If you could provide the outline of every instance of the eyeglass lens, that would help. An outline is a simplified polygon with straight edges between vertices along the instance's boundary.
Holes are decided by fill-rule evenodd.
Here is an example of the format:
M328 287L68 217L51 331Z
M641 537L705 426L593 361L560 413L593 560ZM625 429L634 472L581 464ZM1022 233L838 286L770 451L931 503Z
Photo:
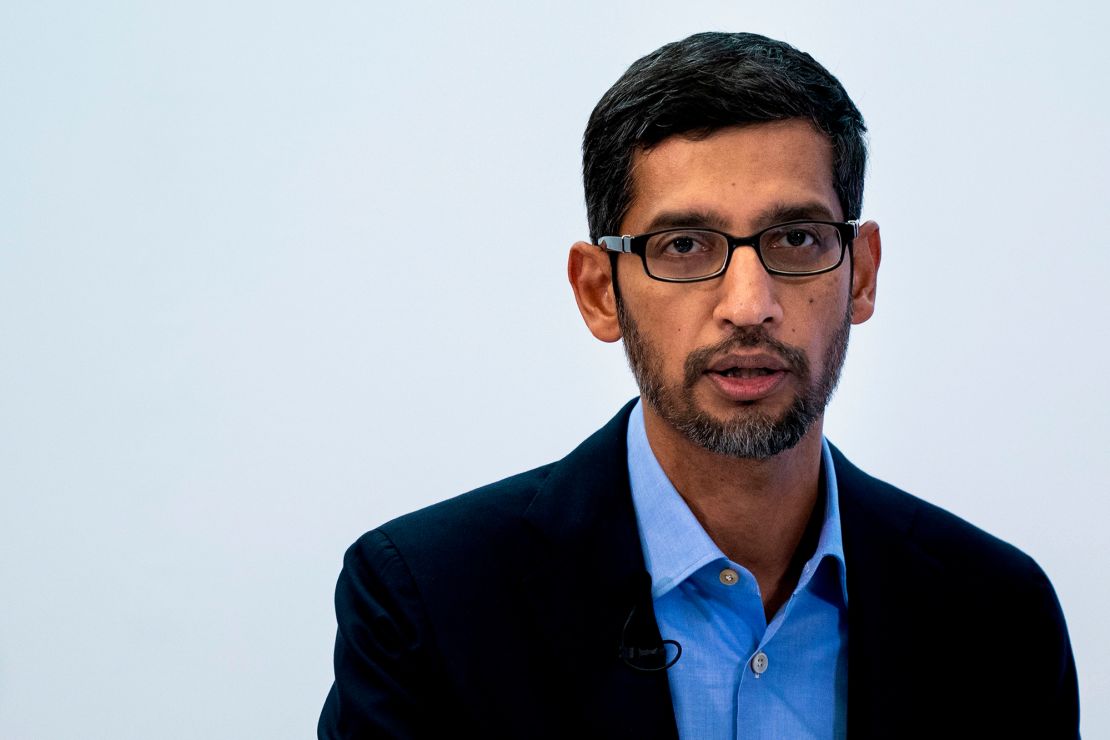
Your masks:
M644 253L649 273L659 278L688 279L709 276L721 271L728 257L728 238L720 233L695 229L675 229L653 235L647 240ZM820 223L790 223L761 232L758 248L764 263L769 269L785 273L808 273L830 268L840 260L842 251L840 234L836 226Z

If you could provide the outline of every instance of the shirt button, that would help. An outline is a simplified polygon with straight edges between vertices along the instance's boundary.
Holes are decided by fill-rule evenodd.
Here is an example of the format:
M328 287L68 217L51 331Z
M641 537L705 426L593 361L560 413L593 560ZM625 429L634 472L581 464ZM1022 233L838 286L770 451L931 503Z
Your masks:
M739 581L739 576L737 572L730 568L724 568L719 575L719 579L721 583L727 586L735 585Z
M755 654L751 660L751 667L757 678L761 676L768 669L768 657L765 652L760 651Z

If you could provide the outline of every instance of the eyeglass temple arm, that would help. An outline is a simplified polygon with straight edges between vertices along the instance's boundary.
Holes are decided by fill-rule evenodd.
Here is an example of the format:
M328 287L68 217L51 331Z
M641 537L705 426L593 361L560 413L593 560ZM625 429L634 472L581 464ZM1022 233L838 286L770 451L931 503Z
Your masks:
M632 241L633 237L629 235L622 236L606 236L600 237L598 245L609 252L632 253Z

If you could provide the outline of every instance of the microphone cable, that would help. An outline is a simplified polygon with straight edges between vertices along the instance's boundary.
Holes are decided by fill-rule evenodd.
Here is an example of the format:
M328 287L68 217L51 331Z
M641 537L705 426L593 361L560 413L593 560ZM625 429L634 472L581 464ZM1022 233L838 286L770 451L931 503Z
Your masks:
M634 670L642 672L650 672L665 671L677 663L682 653L682 646L676 640L662 639L656 646L644 647L629 644L629 631L637 612L639 602L643 600L642 596L635 601L622 629L618 656L625 665ZM647 580L647 588L640 590L641 595L645 590L650 599L650 577L645 571L639 580ZM667 645L674 645L675 653L674 658L667 659ZM645 632L646 625L637 624L632 632ZM646 660L648 664L642 664Z

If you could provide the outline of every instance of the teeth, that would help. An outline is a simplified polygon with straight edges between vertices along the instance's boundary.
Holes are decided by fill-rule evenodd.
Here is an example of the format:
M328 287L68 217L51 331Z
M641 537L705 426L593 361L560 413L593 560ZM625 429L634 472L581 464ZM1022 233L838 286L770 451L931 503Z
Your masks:
M746 378L754 378L772 374L772 370L765 368L732 368L721 373L723 375L727 377Z

